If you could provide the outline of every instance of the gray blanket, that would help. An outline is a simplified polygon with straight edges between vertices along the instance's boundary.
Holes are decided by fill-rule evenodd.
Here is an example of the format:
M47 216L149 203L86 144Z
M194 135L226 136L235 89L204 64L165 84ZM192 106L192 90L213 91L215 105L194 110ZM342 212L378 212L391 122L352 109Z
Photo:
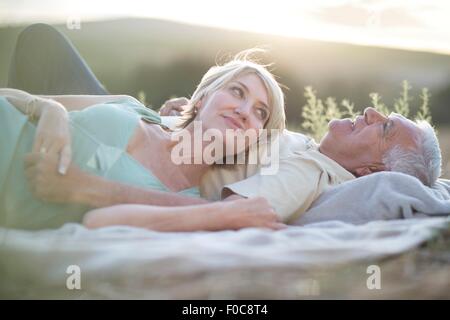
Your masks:
M316 222L337 220L353 224L362 224L376 220L383 220L402 219L418 217L449 216L450 212L450 180L444 179L438 179L437 183L431 188L423 185L418 179L401 173L387 172L380 172L343 183L324 192L313 204L310 210L297 220L293 225L304 225Z

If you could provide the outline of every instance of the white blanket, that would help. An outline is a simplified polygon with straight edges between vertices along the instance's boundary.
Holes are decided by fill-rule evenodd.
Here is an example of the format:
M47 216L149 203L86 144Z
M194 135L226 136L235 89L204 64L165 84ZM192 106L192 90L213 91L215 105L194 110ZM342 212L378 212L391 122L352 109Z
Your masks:
M363 260L373 260L407 251L430 239L440 231L450 226L449 180L441 180L434 189L423 187L416 179L399 174L375 174L368 177L356 179L328 191L319 198L308 212L293 226L277 232L253 228L236 231L177 233L163 233L128 227L112 227L95 230L89 230L78 224L68 224L57 230L27 231L0 229L0 296L19 298L190 298L197 297L187 289L177 296L180 286L186 285L186 280L195 281L199 275L219 273L226 270L247 270L251 268L293 268L304 269L333 266ZM68 290L65 284L70 275L66 272L70 266L80 267L82 290Z
M417 219L386 221L377 221L358 226L336 221L311 224L304 227L292 226L284 230L275 232L261 229L246 229L238 231L177 233L162 233L127 227L112 227L91 231L78 224L68 224L59 229L34 232L0 229L1 244L0 253L0 296L19 298L176 298L177 287L199 275L237 269L244 271L250 268L302 268L327 267L367 259L375 259L404 252L422 243L449 225L450 220L446 218ZM73 265L79 266L81 274L81 290L67 290L68 268ZM194 298L187 291L181 298ZM214 288L203 288L210 291Z

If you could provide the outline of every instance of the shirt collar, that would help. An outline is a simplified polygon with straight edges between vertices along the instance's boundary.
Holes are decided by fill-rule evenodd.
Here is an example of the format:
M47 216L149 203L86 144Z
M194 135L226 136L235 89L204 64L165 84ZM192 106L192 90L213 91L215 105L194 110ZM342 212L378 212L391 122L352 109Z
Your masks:
M312 138L308 144L308 150L307 152L308 156L319 162L322 167L326 170L329 175L334 177L338 179L338 180L342 182L354 179L356 178L352 173L347 170L338 163L332 159L328 157L319 151L319 145Z

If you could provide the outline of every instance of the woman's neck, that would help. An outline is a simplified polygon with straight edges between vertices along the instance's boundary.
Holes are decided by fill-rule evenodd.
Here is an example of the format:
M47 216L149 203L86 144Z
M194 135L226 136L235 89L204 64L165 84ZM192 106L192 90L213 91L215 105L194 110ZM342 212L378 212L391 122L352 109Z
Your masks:
M141 147L141 159L145 162L145 166L151 170L156 177L168 187L173 190L181 190L199 185L202 175L207 171L210 166L203 161L203 158L195 158L193 154L187 153L183 158L179 157L174 148L178 145L179 141L173 139L173 132L164 129L158 125L145 125L144 129L145 137ZM194 139L192 135L192 140L180 141L186 144L191 144L193 147ZM194 147L190 149L194 152ZM203 152L203 145L201 149Z
M210 164L205 163L203 155L204 150L210 144L202 139L202 133L199 134L195 132L193 126L188 126L188 127L178 132L170 132L164 131L163 138L163 144L166 152L170 157L170 165L176 168L180 173L183 176L194 185L198 185L203 174L210 168Z

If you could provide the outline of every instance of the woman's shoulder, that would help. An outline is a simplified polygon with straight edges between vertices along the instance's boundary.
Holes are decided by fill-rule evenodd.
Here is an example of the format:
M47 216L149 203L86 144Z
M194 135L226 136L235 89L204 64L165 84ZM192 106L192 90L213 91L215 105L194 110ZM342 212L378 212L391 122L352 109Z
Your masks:
M122 95L117 100L109 102L108 104L118 107L122 110L130 112L135 114L139 116L144 120L149 121L147 122L161 124L161 118L159 114L154 110L146 106L138 100L132 96Z

